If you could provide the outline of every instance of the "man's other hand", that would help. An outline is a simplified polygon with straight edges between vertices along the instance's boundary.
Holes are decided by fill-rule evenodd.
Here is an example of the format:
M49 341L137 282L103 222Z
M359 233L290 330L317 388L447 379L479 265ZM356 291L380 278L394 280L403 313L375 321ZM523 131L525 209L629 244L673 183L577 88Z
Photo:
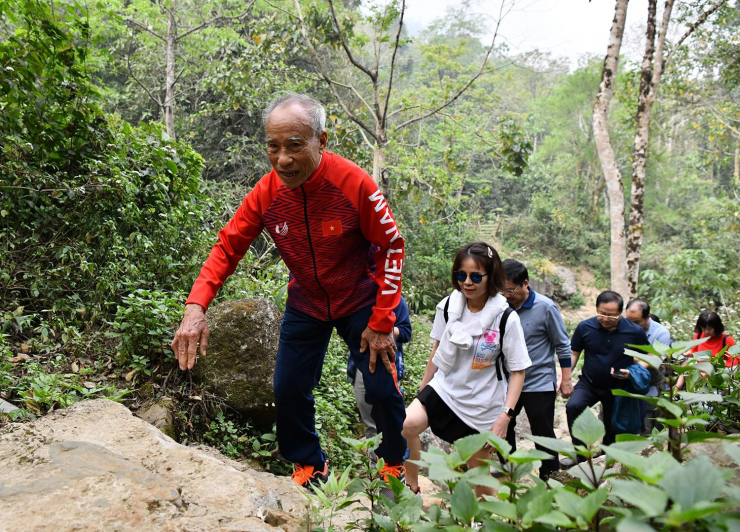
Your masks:
M371 373L375 373L377 357L380 356L382 362L389 374L393 373L395 369L396 347L392 333L385 333L374 331L368 327L362 332L360 351L362 353L366 352L369 345L370 351L369 369Z
M569 398L573 393L573 387L572 382L570 378L567 379L563 378L558 386L558 390L559 390L563 398Z
M190 369L194 367L196 360L196 350L199 343L201 356L206 356L206 352L208 345L208 338L210 334L206 320L205 311L200 305L194 304L190 304L185 307L184 316L179 328L171 345L178 361L181 370Z

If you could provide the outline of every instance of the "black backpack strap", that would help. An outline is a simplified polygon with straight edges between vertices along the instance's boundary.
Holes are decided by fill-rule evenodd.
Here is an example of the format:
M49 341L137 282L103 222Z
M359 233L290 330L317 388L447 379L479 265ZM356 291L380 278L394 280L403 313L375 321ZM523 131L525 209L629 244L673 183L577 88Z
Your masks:
M504 311L499 325L501 349L495 361L496 372L498 380L502 380L505 378L508 382L510 375L507 368L505 362L503 344L506 326L509 316L513 311L512 307L507 307Z
M447 298L443 310L443 314L445 323L447 323L449 318L448 312L449 306L450 298L452 294L450 294Z
M728 335L727 334L723 334L722 339L722 348L724 349L726 346L727 339Z

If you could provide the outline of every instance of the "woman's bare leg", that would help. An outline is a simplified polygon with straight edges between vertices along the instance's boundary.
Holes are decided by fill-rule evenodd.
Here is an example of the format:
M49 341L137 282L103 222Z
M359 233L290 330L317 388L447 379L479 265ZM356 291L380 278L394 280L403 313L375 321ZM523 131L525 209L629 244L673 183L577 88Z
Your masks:
M402 434L406 439L409 450L409 460L418 460L420 457L421 446L420 435L429 425L426 409L418 399L415 399L407 409ZM406 471L406 483L414 492L418 487L418 477L419 467L406 460L405 465Z
M489 466L481 460L490 460L492 456L492 451L490 447L484 447L472 456L468 461L468 466L470 469L481 466L485 466L488 470ZM495 495L496 491L492 488L481 486L475 486L474 491L476 496L481 499L483 495Z

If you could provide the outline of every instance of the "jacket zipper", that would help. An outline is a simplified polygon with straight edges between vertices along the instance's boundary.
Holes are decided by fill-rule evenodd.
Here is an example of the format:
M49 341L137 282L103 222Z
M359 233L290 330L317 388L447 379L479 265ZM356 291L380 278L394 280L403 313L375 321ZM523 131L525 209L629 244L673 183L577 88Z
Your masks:
M301 185L301 190L303 194L304 202L304 216L309 248L311 255L315 277L316 282L319 287L326 297L327 303L327 312L329 321L332 320L329 294L328 293L321 284L319 279L315 256L311 238L307 206L307 196L303 185Z

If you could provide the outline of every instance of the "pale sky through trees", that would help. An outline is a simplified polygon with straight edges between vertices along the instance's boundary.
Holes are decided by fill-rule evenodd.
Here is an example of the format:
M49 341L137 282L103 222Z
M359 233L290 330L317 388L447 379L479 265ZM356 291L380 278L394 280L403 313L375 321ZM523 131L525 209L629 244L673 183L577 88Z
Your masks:
M550 52L557 57L567 57L570 61L571 68L576 68L579 56L593 54L604 58L615 7L614 0L519 0L504 20L498 33L508 45L513 55L537 49ZM437 18L444 16L447 7L462 4L457 0L407 0L407 14L405 18L413 35ZM647 13L647 0L631 0L629 6L626 25L626 37L622 52L632 57L640 57L643 44L631 42L638 28L644 27ZM500 4L497 0L472 0L471 8L474 12L497 16Z

